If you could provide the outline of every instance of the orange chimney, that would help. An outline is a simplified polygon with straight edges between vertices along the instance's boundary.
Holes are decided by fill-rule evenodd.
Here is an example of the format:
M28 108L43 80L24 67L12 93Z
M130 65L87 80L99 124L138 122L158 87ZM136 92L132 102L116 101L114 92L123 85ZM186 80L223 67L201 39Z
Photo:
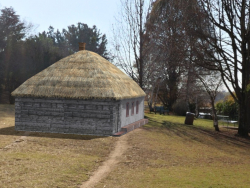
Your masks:
M79 42L79 51L84 50L85 50L85 47L86 43L83 43Z

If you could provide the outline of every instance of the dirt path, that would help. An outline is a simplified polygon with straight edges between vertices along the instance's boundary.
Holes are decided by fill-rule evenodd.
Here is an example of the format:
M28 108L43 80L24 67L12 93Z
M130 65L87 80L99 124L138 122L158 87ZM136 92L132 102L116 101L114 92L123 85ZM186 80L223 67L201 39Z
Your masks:
M12 143L8 145L1 149L5 150L8 149L9 149L13 147L21 142L25 141L27 139L27 135L28 137L30 132L24 132L24 135L19 138Z
M83 183L80 188L92 188L102 179L106 177L109 173L115 166L119 161L124 152L128 147L127 141L128 137L128 135L127 134L118 138L118 140L115 146L115 148L110 154L108 160L103 163L94 173L93 176L91 176L89 180Z

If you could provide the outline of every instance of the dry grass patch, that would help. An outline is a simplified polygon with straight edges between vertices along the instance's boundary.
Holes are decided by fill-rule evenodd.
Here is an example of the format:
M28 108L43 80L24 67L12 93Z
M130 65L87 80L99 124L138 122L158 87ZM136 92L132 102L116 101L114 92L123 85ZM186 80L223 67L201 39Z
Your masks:
M15 131L13 126L14 126L15 119L14 118L15 113L14 109L14 105L0 104L0 134L0 148L2 148L10 144L20 137L21 134L22 136L22 133L18 132Z
M123 159L117 168L104 180L99 183L96 187L115 187L119 188L134 187L214 187L249 187L250 183L250 170L250 155L249 140L240 138L233 136L237 132L232 130L222 129L220 133L216 133L213 129L212 125L212 121L206 120L195 120L194 126L183 125L184 117L168 116L163 116L151 114L146 114L149 119L149 124L142 129L129 133L129 143L130 147L125 154Z
M154 115L156 114L146 114L149 120L149 124L128 134L128 142L129 147L123 156L120 162L107 177L97 184L96 187L128 188L133 187L143 188L160 187L243 187L249 187L250 183L250 156L249 139L235 137L236 130L221 129L220 133L214 132L211 120L195 120L193 126L188 126L183 124L185 117ZM79 187L107 157L112 149L117 138L109 137L100 137L56 134L36 133L31 133L24 139L20 141L20 137L24 135L24 132L18 132L14 130L14 110L13 106L0 105L0 187L12 187L24 188L43 187Z
M40 133L31 133L22 140L19 138L25 134L14 130L14 105L0 105L0 157L0 188L12 188L16 187L20 188L49 187L66 187L79 187L83 181L86 181L94 170L106 159L112 149L117 138L109 137L100 137L76 135Z

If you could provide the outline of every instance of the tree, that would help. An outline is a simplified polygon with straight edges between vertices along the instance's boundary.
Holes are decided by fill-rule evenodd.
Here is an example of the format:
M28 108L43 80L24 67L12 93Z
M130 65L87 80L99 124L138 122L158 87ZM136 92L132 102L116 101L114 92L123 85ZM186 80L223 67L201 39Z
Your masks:
M28 78L34 75L43 70L57 61L69 54L69 53L65 54L61 51L59 47L58 47L53 44L53 40L48 36L47 35L45 31L44 32L34 36L27 38L24 43L25 63L25 69L27 77Z
M202 24L209 29L203 30L198 23L196 33L200 40L199 44L197 44L196 49L197 54L199 54L199 58L203 58L201 66L220 72L222 80L224 84L239 106L239 123L238 134L242 136L248 136L248 133L250 125L250 119L248 118L250 111L249 106L250 94L247 90L247 86L250 82L250 28L250 4L249 0L230 0L232 1L224 0L219 1L209 0L200 0L200 4L203 9L203 20L207 20Z
M155 85L158 77L161 77L161 81L159 85L159 91L158 96L165 106L167 106L171 109L178 97L179 83L182 72L182 66L185 60L185 47L184 36L182 32L184 29L182 19L183 15L179 13L183 11L179 5L181 5L176 1L169 1L167 2L163 0L159 1L159 0L152 3L152 11L149 13L146 26L147 39L147 44L150 48L149 55L146 57L150 57L153 61L157 69L153 69L155 77L151 77L151 85Z
M65 57L74 53L74 52L69 46L65 37L63 33L62 33L58 30L55 32L53 27L51 25L48 29L47 36L49 38L52 40L54 46L58 47L60 49L60 53L61 53L63 57Z
M0 47L0 52L2 52L7 49L9 42L13 42L12 43L19 41L25 37L25 34L26 28L24 23L20 21L19 17L16 13L12 7L8 8L5 8L1 10L0 23L0 29L1 27L0 34L0 42L1 40Z
M9 99L13 104L13 99L10 94L17 86L20 82L18 78L21 73L20 68L21 70L21 64L18 58L22 52L22 46L23 40L31 26L31 25L28 26L21 22L18 16L12 7L8 8L1 9L0 22L0 68L1 66L0 73L0 88L5 91L9 93Z
M224 97L226 98L222 101L217 102L216 104L216 108L218 112L224 115L228 115L229 117L230 118L235 120L237 116L238 112L238 105L235 101L231 95L230 95L226 97Z
M195 93L197 89L196 84L197 80L194 74L199 68L193 63L193 59L197 59L196 55L194 52L193 47L198 40L190 31L189 27L195 28L196 19L194 19L200 15L199 6L196 0L182 0L178 1L174 0L157 0L152 5L152 10L148 17L146 30L148 40L147 41L147 46L151 46L147 56L155 62L155 66L160 68L155 69L154 78L151 77L151 83L156 82L157 78L160 76L162 81L160 86L159 97L164 104L171 107L180 96L186 101L187 110L189 108L192 96L198 95Z
M54 45L59 48L64 56L67 56L75 52L78 52L79 48L79 42L85 42L86 44L86 50L89 50L97 53L103 57L109 60L112 60L111 54L107 51L107 41L106 36L105 34L101 34L100 32L95 25L91 28L86 24L78 22L77 25L71 24L67 29L63 29L61 33L58 29L55 33L53 26L50 26L49 28L47 33L46 33L49 38L53 41L53 45Z
M121 0L122 9L121 10L121 14L119 18L117 18L117 23L115 24L115 28L113 28L113 35L114 39L113 40L114 53L115 58L114 61L117 66L121 67L126 74L127 74L138 83L141 88L144 88L146 75L145 76L144 58L146 54L145 37L146 31L145 26L146 20L150 7L150 3L145 0Z
M87 24L82 23L78 23L76 27L75 25L68 26L68 29L63 29L62 34L56 33L57 40L55 41L61 41L57 39L62 36L64 37L68 46L73 52L77 52L79 49L79 42L85 42L86 44L86 49L97 53L103 57L109 60L111 58L109 53L107 51L107 41L106 36L104 33L103 36L94 24L93 28L89 28Z
M1 10L0 21L0 99L3 92L8 94L9 98L7 102L14 103L14 99L10 93L26 80L54 63L60 59L71 54L78 51L78 42L87 42L87 49L95 52L107 59L111 57L106 48L107 46L107 41L106 36L101 34L97 27L89 28L87 24L79 23L77 26L73 25L69 26L68 30L63 28L63 32L54 31L54 27L50 26L48 32L43 32L36 35L28 36L29 29L31 29L33 25L27 25L20 21L19 17L15 12L13 8L6 8Z
M222 81L222 80L218 72L206 71L205 74L196 74L197 77L201 82L206 91L209 96L210 100L210 102L212 109L213 122L215 130L215 131L219 131L218 121L217 114L215 106L215 99L218 93L218 90L221 85Z

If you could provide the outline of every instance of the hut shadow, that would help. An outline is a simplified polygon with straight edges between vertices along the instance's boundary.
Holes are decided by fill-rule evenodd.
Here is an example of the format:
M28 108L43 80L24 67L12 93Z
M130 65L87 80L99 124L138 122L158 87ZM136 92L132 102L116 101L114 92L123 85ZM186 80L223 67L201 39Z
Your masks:
M223 150L219 144L218 146L219 141L221 143L233 145L237 147L239 147L248 148L248 147L250 143L250 138L239 138L234 135L231 135L223 134L227 132L225 131L218 132L216 131L211 129L207 129L191 125L181 124L172 123L167 121L163 121L162 126L167 129L172 133L170 134L174 134L186 140L191 140L202 143L203 144L212 146ZM214 140L216 142L208 142L207 139L203 139L206 137L210 140Z
M225 129L220 132L216 132L215 130L211 129L206 129L201 127L197 127L192 125L187 125L178 123L174 123L167 121L163 121L159 122L148 118L149 119L149 123L151 123L151 126L143 128L145 129L143 130L149 131L158 132L162 134L165 134L171 137L173 136L177 136L188 142L192 141L194 142L198 142L202 144L222 150L231 153L231 151L229 151L225 148L222 146L229 145L241 148L249 148L250 140L250 138L244 138L238 137L233 134L229 135L226 134L227 129L226 131ZM236 135L236 130L235 133Z
M10 127L1 128L0 131L0 135L13 136L20 136L35 137L50 138L67 139L85 140L90 140L100 138L105 138L105 136L100 136L88 135L84 135L68 134L54 133L36 132L17 131L15 130L15 126L12 126Z

